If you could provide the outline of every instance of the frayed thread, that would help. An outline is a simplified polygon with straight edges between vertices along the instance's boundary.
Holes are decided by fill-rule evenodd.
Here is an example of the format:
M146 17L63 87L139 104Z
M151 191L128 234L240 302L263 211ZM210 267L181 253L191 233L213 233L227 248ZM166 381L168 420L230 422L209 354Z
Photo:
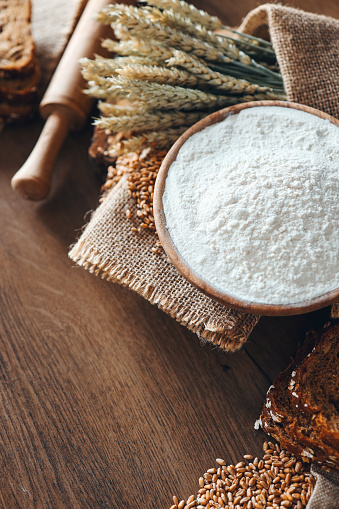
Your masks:
M230 351L236 351L244 344L257 322L259 318L252 315L246 317L243 331L240 330L239 323L239 318L233 316L225 310L227 321L212 319L207 316L202 316L191 310L186 306L178 305L174 298L165 296L156 288L145 281L142 281L131 273L126 267L113 261L108 262L103 259L101 254L93 250L93 248L80 239L70 250L69 256L75 263L105 280L118 283L133 290L146 299L152 304L154 304L174 318L180 323L196 334L203 343L209 342L223 350Z

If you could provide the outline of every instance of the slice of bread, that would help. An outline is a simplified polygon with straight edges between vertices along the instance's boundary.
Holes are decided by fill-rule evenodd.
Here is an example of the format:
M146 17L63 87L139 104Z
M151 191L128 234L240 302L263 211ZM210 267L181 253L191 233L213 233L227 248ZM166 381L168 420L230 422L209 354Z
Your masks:
M308 334L303 346L299 348L296 357L288 367L282 372L268 391L265 405L260 419L263 430L278 440L283 447L304 458L334 469L339 470L339 422L338 399L339 388L338 365L339 324L333 324L318 334Z
M35 48L31 30L31 5L30 0L0 0L0 24L1 28L0 35L0 117L12 118L23 117L31 114L36 107L37 99L37 88L39 76L39 71L35 55Z
M320 436L324 443L334 447L339 450L339 420L338 416L339 410L339 324L326 329L317 344L293 376L289 387L290 393L290 399L294 407L298 408L302 408L303 413L311 417L313 428L317 429ZM324 377L324 368L326 365L326 377Z

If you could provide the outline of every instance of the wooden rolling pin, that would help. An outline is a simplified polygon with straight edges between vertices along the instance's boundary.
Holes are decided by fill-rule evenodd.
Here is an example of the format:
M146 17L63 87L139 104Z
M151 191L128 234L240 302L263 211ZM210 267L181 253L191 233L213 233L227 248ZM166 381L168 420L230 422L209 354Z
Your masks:
M40 114L46 121L38 142L27 160L18 172L13 177L11 183L13 189L26 199L35 200L41 200L47 197L50 189L50 184L55 160L69 129L77 130L83 128L94 101L82 92L86 87L86 83L81 74L80 70L79 59L83 57L92 58L96 53L103 55L104 51L101 47L101 40L109 34L109 27L103 25L95 20L96 13L113 1L107 0L89 0L63 55L40 105Z

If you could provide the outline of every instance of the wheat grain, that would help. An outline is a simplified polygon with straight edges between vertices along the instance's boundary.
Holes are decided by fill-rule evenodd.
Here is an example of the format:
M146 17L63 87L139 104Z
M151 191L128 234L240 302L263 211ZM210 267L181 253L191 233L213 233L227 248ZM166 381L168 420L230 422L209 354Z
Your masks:
M153 64L154 60L148 58L133 56L118 57L110 59L111 58L105 58L98 56L93 60L87 58L83 58L79 61L82 68L82 74L84 78L88 81L95 80L96 76L108 77L116 74L117 69L120 69L125 66L130 64L147 65Z
M118 183L123 176L127 175L128 189L129 195L134 199L137 207L137 212L133 213L129 208L125 211L126 217L134 223L131 229L135 233L140 232L140 228L147 228L155 232L155 226L153 214L153 202L154 188L157 175L162 162L166 154L165 151L152 150L148 148L143 151L132 153L118 157L115 166L109 166L107 180L102 189L103 194L101 200L102 202L107 195L108 191ZM156 246L151 249L155 254L159 254L159 248L162 245L157 241ZM140 224L139 229L135 227L136 222Z
M226 62L233 62L232 58L228 57L216 48L204 41L198 39L182 32L167 26L151 23L149 19L139 11L137 13L133 12L128 14L124 12L118 13L114 16L115 21L111 24L117 38L123 40L127 40L131 37L143 40L156 40L170 47L181 49L188 52L191 52L208 60Z
M233 60L238 60L247 65L251 65L251 58L243 52L239 50L232 40L217 35L199 24L192 22L191 18L184 17L172 10L161 11L157 9L150 9L147 13L149 20L154 23L158 23L164 26L168 26L172 28L188 34L200 40L204 41L218 49Z
M188 499L183 509L189 509L193 507L197 509L219 509L223 508L242 509L263 509L271 507L282 508L289 507L293 509L304 509L313 491L315 479L303 464L298 462L299 475L295 475L295 467L285 468L282 460L292 458L296 461L294 456L276 445L269 454L265 453L265 468L259 468L260 463L256 457L254 461L258 465L254 469L242 462L235 465L226 465L225 461L217 459L218 469L209 469L199 480L199 489L196 498L192 494ZM272 467L270 464L266 465L267 461L281 464L277 467ZM272 468L277 468L277 475L272 477ZM178 508L178 503L171 507ZM295 477L295 482L289 482ZM178 501L177 496L172 501ZM251 458L250 454L244 456Z
M162 131L149 131L145 132L141 135L131 137L125 140L122 140L112 145L107 148L108 155L111 157L117 157L123 154L127 154L133 152L142 150L144 148L151 147L155 147L160 150L170 147L177 139L181 134L187 130L189 126L181 126L174 128L169 128Z
M200 90L168 85L160 85L156 83L148 83L141 80L131 80L122 76L109 78L97 77L97 83L89 82L90 87L86 92L87 94L100 99L104 98L112 100L116 99L125 98L142 104L150 109L170 109L191 110L202 109L225 106L229 104L235 104L234 98L206 93Z
M106 38L102 43L102 46L108 50L124 56L139 56L147 58L151 58L157 61L164 61L170 58L173 54L172 49L163 45L157 41L151 40L146 40L148 41L132 38L131 39L117 42Z
M198 78L191 73L184 70L181 70L174 67L170 68L156 66L131 64L125 66L122 68L117 70L117 74L133 79L142 80L162 84L185 86L191 87L197 84Z
M197 23L203 26L209 30L218 30L222 28L222 24L220 20L216 17L210 15L206 12L198 9L192 5L180 0L151 0L150 4L159 8L167 10L171 9L175 12L184 17L188 17L192 22Z
M258 92L263 93L270 90L265 87L261 87L255 84L251 84L246 80L235 78L229 75L225 75L219 72L211 70L205 63L204 61L197 58L182 51L174 50L173 55L167 62L169 66L179 66L189 70L192 73L199 77L200 80L206 81L209 86L222 90L229 91L235 93L248 93L252 94Z
M111 133L122 131L126 132L165 129L172 127L176 127L184 125L192 125L200 120L210 113L210 111L184 112L180 111L148 111L140 113L134 110L134 114L102 117L96 120L95 124ZM106 112L110 111L106 108Z

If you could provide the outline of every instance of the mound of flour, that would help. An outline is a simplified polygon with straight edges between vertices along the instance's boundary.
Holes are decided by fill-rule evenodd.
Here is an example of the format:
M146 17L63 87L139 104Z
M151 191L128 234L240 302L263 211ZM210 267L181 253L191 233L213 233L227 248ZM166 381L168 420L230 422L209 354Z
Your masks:
M339 286L339 128L324 120L307 113L282 107L255 107L240 112L195 134L183 145L168 172L163 199L163 204L168 230L179 252L193 270L203 278L234 297L264 304L284 304L301 302L321 295Z

